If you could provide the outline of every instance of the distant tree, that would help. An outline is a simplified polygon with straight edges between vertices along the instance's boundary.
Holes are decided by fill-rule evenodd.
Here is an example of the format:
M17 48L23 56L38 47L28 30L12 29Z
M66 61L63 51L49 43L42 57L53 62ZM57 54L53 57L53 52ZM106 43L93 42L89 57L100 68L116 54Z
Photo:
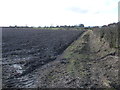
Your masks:
M117 26L116 25L116 23L110 23L112 24L108 24L108 26L113 27Z
M59 28L58 24L56 27Z
M8 26L11 28L13 28L13 26Z
M91 27L94 28L99 28L99 26L93 26L95 27Z
M62 26L65 28L67 28L67 25Z
M102 27L107 27L107 25L103 25Z
M16 28L17 28L17 25L13 26Z
M41 26L38 26L38 28L41 28Z
M79 24L79 27L84 27L84 24Z
M51 24L50 28L54 28L53 24L52 26Z
M91 27L89 26L87 27L83 28L85 29L91 29Z

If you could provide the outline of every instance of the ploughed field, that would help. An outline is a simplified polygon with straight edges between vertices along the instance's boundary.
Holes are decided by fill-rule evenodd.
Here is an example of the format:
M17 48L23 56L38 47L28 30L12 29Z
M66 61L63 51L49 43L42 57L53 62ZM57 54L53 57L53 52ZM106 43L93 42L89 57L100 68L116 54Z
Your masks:
M29 87L35 87L35 82L37 78L36 74L34 74L36 69L54 60L60 55L61 55L64 50L74 41L85 31L73 30L44 30L28 28L3 28L2 31L2 65L3 73L2 71L3 83L3 88L6 87L24 87L22 88Z

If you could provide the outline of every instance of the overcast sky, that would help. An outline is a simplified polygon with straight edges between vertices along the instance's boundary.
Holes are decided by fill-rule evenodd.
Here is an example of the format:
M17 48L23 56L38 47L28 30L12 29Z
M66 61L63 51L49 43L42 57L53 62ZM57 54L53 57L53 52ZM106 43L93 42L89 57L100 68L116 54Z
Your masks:
M86 26L94 26L98 25L99 26L104 25L118 21L118 1L120 0L0 0L0 26L11 26L9 25L15 26L13 25L24 26L26 25L31 26L38 26L63 25L70 25L83 24Z

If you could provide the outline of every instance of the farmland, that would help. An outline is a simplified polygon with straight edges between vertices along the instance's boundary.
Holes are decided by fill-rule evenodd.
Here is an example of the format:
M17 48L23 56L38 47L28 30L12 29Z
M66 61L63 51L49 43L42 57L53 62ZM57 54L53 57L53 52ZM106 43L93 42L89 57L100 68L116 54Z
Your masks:
M119 42L119 29L120 23L118 22L119 23L115 23L100 27L88 28L87 30L87 28L83 30L81 28L77 29L66 28L62 29L60 28L55 30L55 28L49 29L50 28L45 29L41 28L3 28L2 33L2 64L3 74L2 72L3 78L3 88L91 88L89 89L96 88L104 88L108 90L111 89L115 90L119 90L120 85L118 77L119 72L119 49L120 51Z
M26 87L25 85L31 86L34 85L34 80L33 76L29 77L36 69L56 59L69 45L81 35L84 31L72 30L42 30L29 28L3 28L2 33L2 41L3 39L2 46L2 54L3 60L2 58L3 68L3 87ZM35 75L34 77L36 77ZM25 81L24 79L25 77ZM27 79L29 80L26 80Z

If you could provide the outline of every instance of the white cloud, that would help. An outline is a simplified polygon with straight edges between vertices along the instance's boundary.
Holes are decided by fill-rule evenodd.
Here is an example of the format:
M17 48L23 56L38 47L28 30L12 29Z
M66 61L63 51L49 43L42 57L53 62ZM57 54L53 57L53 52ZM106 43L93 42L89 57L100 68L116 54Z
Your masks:
M30 26L38 26L43 25L41 26L50 25L71 25L78 24L82 23L88 26L91 25L102 25L114 22L117 22L118 18L118 14L117 10L118 2L120 0L0 0L0 12L1 10L0 17L0 26L19 25L26 25L26 24Z

